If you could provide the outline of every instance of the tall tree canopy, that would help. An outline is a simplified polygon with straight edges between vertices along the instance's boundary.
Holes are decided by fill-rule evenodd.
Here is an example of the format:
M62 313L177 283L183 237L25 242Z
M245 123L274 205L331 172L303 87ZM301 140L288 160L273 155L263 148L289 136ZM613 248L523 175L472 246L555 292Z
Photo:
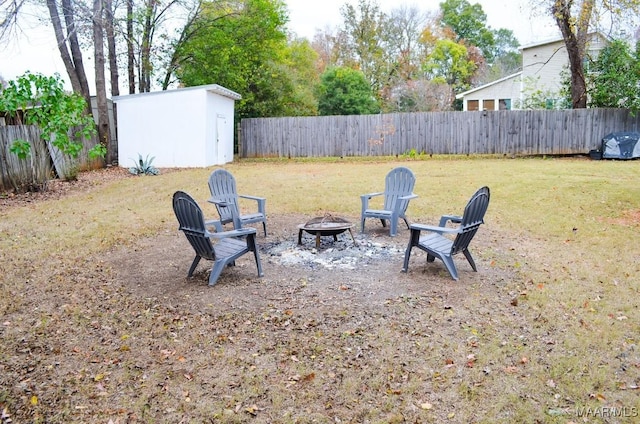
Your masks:
M476 69L476 64L470 59L468 50L462 45L447 39L437 41L433 51L428 57L424 65L424 70L431 79L437 82L445 82L452 87L455 92L460 92L469 88L470 83L470 79Z
M483 10L481 5L477 3L472 5L466 0L446 0L439 5L442 12L442 24L452 29L455 35L455 41L478 47L482 52L486 60L490 62L493 60L494 52L495 40L493 32L487 26L486 21L487 17Z
M371 114L378 113L380 109L372 92L371 87L362 72L346 67L334 67L328 69L323 73L318 91L318 107L320 115L350 115Z
M389 56L390 52L388 48L388 18L380 9L376 1L359 0L357 8L349 4L344 4L341 9L343 20L343 25L340 36L340 64L362 71L365 77L369 82L374 93L378 94L388 81L391 61Z
M177 47L178 64L176 74L183 85L190 86L216 83L239 93L244 97L238 102L237 111L239 117L279 116L286 114L296 88L296 80L292 77L293 55L298 54L304 63L309 63L309 59L303 56L311 53L301 47L295 50L288 49L285 28L287 18L284 5L280 0L240 0L233 2L225 2L224 7L218 2L211 1L202 4L202 13L187 29L193 34Z
M455 42L464 45L469 51L469 56L476 64L474 75L470 78L473 85L480 85L503 77L518 71L521 67L521 55L518 49L519 43L512 31L504 28L492 29L487 23L487 17L481 5L477 3L472 4L465 0L446 0L440 4L441 15L440 24L444 34L449 36Z

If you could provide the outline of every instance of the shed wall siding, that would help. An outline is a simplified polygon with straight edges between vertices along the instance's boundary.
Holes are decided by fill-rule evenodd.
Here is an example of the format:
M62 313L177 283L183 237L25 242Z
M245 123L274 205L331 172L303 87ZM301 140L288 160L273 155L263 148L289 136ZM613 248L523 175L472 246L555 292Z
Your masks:
M116 99L118 115L118 159L120 166L127 167L132 166L140 154L144 158L148 155L155 158L153 164L157 167L202 167L224 164L233 160L233 139L234 99L222 95L204 85L202 89L192 88L125 96Z

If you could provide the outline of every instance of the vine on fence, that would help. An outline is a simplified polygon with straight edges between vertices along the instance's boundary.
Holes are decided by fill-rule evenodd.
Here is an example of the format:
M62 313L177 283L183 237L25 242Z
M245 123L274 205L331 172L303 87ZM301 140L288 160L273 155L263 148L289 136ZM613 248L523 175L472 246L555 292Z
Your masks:
M384 118L382 125L377 125L375 129L376 133L379 134L379 138L370 138L368 141L371 146L381 145L384 144L385 137L389 135L393 135L395 133L396 129L394 125L392 120L388 118Z

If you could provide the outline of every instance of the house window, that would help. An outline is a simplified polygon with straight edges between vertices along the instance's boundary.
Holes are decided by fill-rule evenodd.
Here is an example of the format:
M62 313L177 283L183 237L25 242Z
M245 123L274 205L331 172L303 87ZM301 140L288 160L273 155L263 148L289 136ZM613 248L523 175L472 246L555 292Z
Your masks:
M479 101L477 100L468 100L467 105L467 110L470 111L478 111L479 109Z
M511 110L511 99L500 99L499 102L499 110Z
M491 99L493 100L483 100L483 110L495 110L495 100Z

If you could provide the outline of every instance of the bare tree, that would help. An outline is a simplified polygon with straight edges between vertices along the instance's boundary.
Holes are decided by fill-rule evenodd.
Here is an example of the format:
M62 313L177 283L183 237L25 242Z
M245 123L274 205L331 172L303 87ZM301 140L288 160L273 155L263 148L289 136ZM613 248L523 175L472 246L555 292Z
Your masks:
M7 41L16 28L19 15L21 10L26 3L26 0L0 0L0 41Z
M78 39L78 34L76 28L74 9L70 0L62 0L61 4L62 8L61 13L55 0L47 0L46 2L57 43L60 54L74 91L81 94L86 100L90 112L91 101L89 88L82 57L82 53ZM63 28L61 19L61 14L64 19L65 24Z
M110 74L111 90L112 96L119 96L119 78L116 43L115 25L113 0L104 0L104 27L107 43L109 67Z
M127 56L127 69L129 93L131 94L135 93L135 60L134 39L133 12L133 0L126 0L126 8L127 12L126 23L126 34Z
M157 30L175 5L180 3L178 0L171 0L164 6L157 0L144 0L143 15L143 23L140 50L139 79L139 92L148 92L151 88L151 79L153 72L153 65L152 48L155 42L155 35Z
M94 56L94 63L96 83L97 120L98 140L105 146L109 146L111 141L108 114L108 107L106 91L105 66L104 45L104 29L105 25L103 20L104 12L103 8L104 4L102 0L93 0L93 26Z
M391 10L388 28L389 47L393 50L395 58L397 78L404 81L416 78L420 65L420 60L424 50L419 42L419 38L422 31L426 26L428 19L427 15L420 12L416 6L407 7L403 5Z

